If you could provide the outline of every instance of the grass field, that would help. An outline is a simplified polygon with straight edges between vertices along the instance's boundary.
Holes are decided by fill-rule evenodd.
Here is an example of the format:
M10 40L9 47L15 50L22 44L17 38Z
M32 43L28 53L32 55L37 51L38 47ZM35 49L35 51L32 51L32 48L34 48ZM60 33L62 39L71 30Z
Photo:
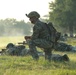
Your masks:
M0 37L0 48L6 47L5 46L9 43L19 44L18 43L18 42L22 42L25 41L24 37Z
M53 61L49 62L44 59L44 57L40 57L39 61L37 61L33 60L31 56L23 56L25 57L17 56L5 56L7 55L0 56L0 75L76 75L76 53L66 52L59 52L53 51L53 53L65 54L65 53L69 56L70 60L69 62L55 62ZM24 38L22 37L0 37L0 49L4 48L9 42L11 42L15 44L17 44L19 42L24 41ZM73 39L69 38L67 42L69 44L76 46L76 39Z

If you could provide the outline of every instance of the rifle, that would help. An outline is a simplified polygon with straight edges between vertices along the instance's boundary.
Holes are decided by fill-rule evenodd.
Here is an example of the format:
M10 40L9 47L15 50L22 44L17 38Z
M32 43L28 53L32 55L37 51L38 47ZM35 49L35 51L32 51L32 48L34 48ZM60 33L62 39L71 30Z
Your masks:
M0 54L4 53L6 49L2 49L0 52Z
M24 36L24 38L26 41L21 42L17 43L20 44L26 45L28 43L26 42L27 40L31 39L31 36Z
M23 44L24 45L28 43L25 41L17 43L19 44Z

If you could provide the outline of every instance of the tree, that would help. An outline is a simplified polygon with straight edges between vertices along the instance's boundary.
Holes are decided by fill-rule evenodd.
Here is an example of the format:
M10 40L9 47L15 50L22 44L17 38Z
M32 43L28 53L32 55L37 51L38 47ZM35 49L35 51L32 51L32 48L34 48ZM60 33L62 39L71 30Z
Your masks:
M31 25L26 23L22 20L21 21L17 21L17 20L12 18L8 18L4 20L0 20L0 36L19 36L17 35L21 36L22 35L23 36L32 34L31 33Z
M69 29L70 36L73 37L74 30L74 26L76 29L76 21L75 23L76 17L76 9L75 11L76 7L76 3L75 5L76 1L76 0L55 0L55 2L49 3L49 8L50 10L49 15L49 19L55 24L65 28L66 30Z

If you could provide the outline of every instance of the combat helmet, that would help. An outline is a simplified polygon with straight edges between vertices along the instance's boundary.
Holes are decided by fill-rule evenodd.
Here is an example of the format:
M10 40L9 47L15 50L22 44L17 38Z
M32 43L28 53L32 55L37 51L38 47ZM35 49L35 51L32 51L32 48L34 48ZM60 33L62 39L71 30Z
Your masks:
M28 14L25 15L29 18L33 17L40 18L40 14L38 12L34 11L33 11Z
M16 46L12 43L8 43L6 47L7 48L13 47Z

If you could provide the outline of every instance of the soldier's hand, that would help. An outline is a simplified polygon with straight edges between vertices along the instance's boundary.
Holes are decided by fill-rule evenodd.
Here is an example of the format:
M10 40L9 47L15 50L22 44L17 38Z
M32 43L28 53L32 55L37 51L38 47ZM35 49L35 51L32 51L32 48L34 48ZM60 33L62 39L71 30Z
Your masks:
M30 37L32 36L25 36L24 38L26 41L32 38Z

